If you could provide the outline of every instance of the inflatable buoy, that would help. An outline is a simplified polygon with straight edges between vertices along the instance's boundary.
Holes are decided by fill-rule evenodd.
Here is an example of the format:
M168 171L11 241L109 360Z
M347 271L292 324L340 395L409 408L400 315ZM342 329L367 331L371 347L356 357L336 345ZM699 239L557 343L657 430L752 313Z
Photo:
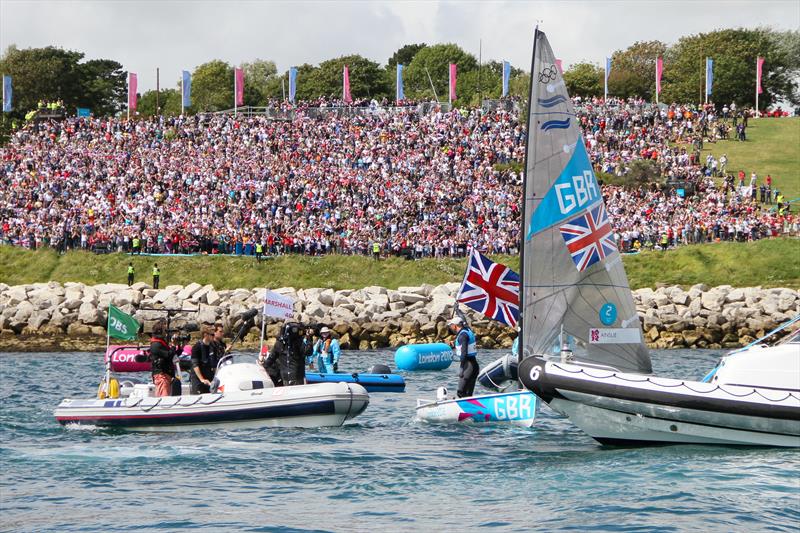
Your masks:
M452 362L453 350L449 345L442 343L430 343L424 344L407 345L398 348L395 354L395 363L399 369L410 371L417 370L441 370L449 367Z
M108 397L114 399L119 398L120 394L120 386L118 380L114 378L111 378L108 385Z

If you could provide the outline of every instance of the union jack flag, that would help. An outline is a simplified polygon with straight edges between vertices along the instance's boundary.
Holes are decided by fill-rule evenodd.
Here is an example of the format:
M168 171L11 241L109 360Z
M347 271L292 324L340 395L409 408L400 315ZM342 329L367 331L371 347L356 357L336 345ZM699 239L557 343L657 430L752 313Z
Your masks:
M612 254L617 249L613 239L610 224L602 201L595 207L590 209L584 214L561 225L559 229L575 264L578 270L582 272L592 265Z
M516 326L519 316L519 275L506 266L495 263L473 248L465 276L457 297L457 301L464 304L488 317L512 327Z

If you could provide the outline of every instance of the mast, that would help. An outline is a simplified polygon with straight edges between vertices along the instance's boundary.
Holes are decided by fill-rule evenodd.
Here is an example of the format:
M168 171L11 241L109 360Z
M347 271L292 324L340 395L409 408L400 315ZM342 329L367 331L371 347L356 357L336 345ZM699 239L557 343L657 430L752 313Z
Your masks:
M528 152L531 140L531 135L532 107L534 103L532 100L533 95L534 73L536 46L539 32L537 23L535 27L530 73L528 112L526 123L526 139L524 169L522 184L521 204L520 217L520 266L519 307L518 336L521 340L518 344L518 361L522 361L524 357L524 339L522 339L524 314L524 297L525 287L524 264L524 255L526 228L526 187L528 176Z

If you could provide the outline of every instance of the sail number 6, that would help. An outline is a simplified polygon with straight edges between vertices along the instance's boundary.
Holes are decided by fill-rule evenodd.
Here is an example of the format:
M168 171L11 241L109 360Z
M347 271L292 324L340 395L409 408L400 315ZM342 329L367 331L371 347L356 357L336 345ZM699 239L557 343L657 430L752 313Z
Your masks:
M537 365L531 369L529 376L531 381L536 381L540 377L540 373L542 369L541 366Z

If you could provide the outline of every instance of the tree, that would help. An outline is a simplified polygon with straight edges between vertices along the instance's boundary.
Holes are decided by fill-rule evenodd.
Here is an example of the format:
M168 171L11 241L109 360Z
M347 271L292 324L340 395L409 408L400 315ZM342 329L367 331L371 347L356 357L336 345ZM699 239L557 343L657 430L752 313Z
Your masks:
M83 57L82 53L54 47L19 49L12 45L6 51L0 59L0 73L12 76L14 91L14 115L23 116L26 112L36 108L39 101L55 101L61 99L67 107L76 107L82 92L81 73L78 63Z
M409 44L405 45L396 51L387 61L387 69L394 72L395 68L398 63L407 66L410 64L414 57L419 51L427 46L424 42L419 44Z
M666 45L659 41L643 41L635 43L624 50L615 51L612 57L612 67L608 82L610 94L625 98L633 96L639 96L651 101L655 101L655 69L657 57L663 57L667 49Z
M79 107L85 107L91 109L96 116L113 115L125 108L127 101L127 72L123 70L122 65L116 61L100 59L101 60L91 60L78 66L81 82L82 91L76 103Z
M241 65L244 71L245 81L245 93L244 97L246 105L253 105L262 106L266 105L275 86L275 79L280 86L280 79L277 75L277 68L275 62L259 59Z
M360 55L350 55L324 61L310 73L308 81L303 82L311 89L312 97L323 96L330 96L336 98L342 98L343 76L343 67L348 65L349 73L351 94L353 98L380 98L389 96L390 91L386 84L384 73L379 64ZM300 76L298 72L298 86Z
M198 111L217 111L234 108L234 75L233 68L225 62L220 60L214 60L197 66L192 76L192 109ZM244 84L247 86L247 79Z
M568 92L572 96L591 97L598 96L603 94L603 84L602 82L604 74L603 69L597 65L586 62L582 62L577 64L571 65L569 69L564 72L563 76Z
M181 109L181 94L179 89L162 89L159 93L158 97L160 108L160 114L167 116L175 116L180 115ZM138 100L137 111L138 115L143 116L152 116L157 114L156 107L156 90L150 90L141 95Z
M665 62L663 86L665 101L688 102L701 102L704 98L705 72L705 57L711 57L714 61L712 94L708 100L723 103L735 102L739 105L754 105L755 95L756 57L765 57L764 74L762 80L763 92L758 99L762 109L781 99L791 99L797 92L796 70L791 67L797 60L786 56L792 46L778 45L779 38L775 31L767 29L746 29L740 28L720 30L681 38L675 46L670 49Z
M472 71L477 69L478 65L476 58L463 50L455 44L438 44L440 45L427 46L417 52L405 72L406 93L409 98L433 97L428 76L429 74L439 99L446 101L448 94L449 64L454 62L457 66L457 78L463 80L463 76ZM456 91L459 98L459 104L462 99L460 83ZM467 92L465 96L471 94Z

